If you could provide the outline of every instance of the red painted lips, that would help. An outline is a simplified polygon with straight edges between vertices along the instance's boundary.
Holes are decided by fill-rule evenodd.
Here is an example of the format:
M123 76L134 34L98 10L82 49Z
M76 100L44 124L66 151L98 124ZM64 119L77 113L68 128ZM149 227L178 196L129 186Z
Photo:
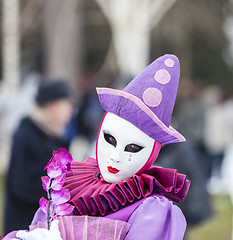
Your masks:
M119 170L110 166L107 167L109 172L115 174L119 172Z

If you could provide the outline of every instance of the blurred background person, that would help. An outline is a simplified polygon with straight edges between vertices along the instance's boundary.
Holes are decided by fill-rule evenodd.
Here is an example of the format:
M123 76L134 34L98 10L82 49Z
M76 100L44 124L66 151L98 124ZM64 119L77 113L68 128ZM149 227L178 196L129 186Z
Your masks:
M187 80L180 85L180 91L173 114L174 125L184 134L186 141L178 146L178 144L174 144L170 146L164 146L161 150L160 156L158 158L157 164L164 167L172 167L186 174L191 181L189 192L184 202L179 203L179 206L186 217L188 228L202 224L213 217L213 212L207 186L208 177L206 173L206 163L207 159L206 152L203 141L204 141L203 135L204 123L205 106L200 97L202 90L202 86L190 80L186 79Z
M5 234L15 229L23 229L27 228L31 221L35 212L39 206L39 199L45 192L42 187L41 178L44 174L43 169L47 164L52 155L53 151L61 147L69 149L69 143L63 139L63 135L65 127L72 115L73 111L73 107L71 99L71 93L66 83L62 80L50 79L41 79L43 80L39 86L36 98L36 103L30 114L22 119L13 136L11 152L10 163L6 183L4 226L4 232Z
M100 123L104 113L103 108L100 106L97 94L92 82L92 78L89 76L84 76L81 80L81 84L80 88L82 91L81 97L80 94L76 105L75 112L71 120L66 129L66 136L71 142L70 148L70 152L72 155L74 160L83 161L89 156L95 157L95 143Z

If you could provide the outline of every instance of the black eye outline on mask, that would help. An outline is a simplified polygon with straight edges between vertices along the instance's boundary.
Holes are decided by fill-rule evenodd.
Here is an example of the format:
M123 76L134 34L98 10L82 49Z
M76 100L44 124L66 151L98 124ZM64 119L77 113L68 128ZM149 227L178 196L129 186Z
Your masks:
M132 144L134 143L126 145L124 151L129 152L136 153L142 150L144 147L140 146L136 144Z
M104 139L110 144L115 147L117 146L117 142L115 138L113 137L115 136L110 135L112 134L106 133L104 131Z

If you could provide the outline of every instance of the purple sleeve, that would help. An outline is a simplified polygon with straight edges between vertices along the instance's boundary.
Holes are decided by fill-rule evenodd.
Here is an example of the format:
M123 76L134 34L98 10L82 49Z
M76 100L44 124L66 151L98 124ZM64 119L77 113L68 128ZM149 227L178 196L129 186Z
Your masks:
M186 227L186 221L182 212L177 206L172 204L168 199L162 196L154 196L146 199L134 212L129 219L128 223L130 223L131 227L125 239L126 240L137 240L141 239L152 240L182 240L183 238Z
M31 225L36 225L39 221L41 222L45 222L47 220L46 215L42 210L40 207L36 212L33 218Z
M40 207L35 214L33 219L31 225L36 225L38 221L45 222L46 220L46 215L41 209ZM11 232L4 237L3 240L10 240L14 238L19 239L16 237L16 233L19 231L15 231Z
M10 240L14 238L16 238L17 240L16 233L19 231L14 231L9 233L1 240ZM1 239L1 238L0 237L0 239Z

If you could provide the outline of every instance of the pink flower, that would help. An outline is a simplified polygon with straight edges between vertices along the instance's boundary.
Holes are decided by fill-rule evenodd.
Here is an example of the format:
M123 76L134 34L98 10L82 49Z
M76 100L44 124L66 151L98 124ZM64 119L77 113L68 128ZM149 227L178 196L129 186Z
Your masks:
M45 191L48 191L50 188L54 190L61 190L64 184L65 180L65 174L62 174L57 177L51 180L48 176L45 176L41 177L42 183L42 185Z
M42 197L39 202L40 208L41 208L43 212L47 214L48 208L48 202L50 201L47 200L43 197ZM53 210L53 206L51 203L49 208L50 216L52 216L54 211Z
M51 194L53 203L56 205L62 204L68 201L69 201L70 197L70 193L68 189L62 189L59 191L53 191Z
M56 206L56 210L54 211L56 211L56 215L69 215L73 212L74 208L74 206L71 206L73 205L66 203L64 203Z
M65 182L65 174L62 174L58 176L59 177L54 178L52 182L51 187L53 190L57 190L57 191L62 189L63 186Z
M45 171L47 168L47 176L41 177L43 187L47 192L49 200L46 200L43 196L40 200L40 206L43 211L47 214L47 218L48 230L49 228L49 223L52 218L56 215L64 215L71 214L75 207L65 202L70 201L70 193L68 189L64 189L62 188L65 182L65 173L71 169L72 156L65 148L61 148L58 150L53 152L53 155L47 165L44 169Z
M63 167L61 161L59 161L55 158L52 158L52 160L47 166L47 173L50 178L55 178L60 175L61 175L63 171Z
M64 148L61 148L57 150L57 154L60 158L62 162L62 164L64 164L71 163L73 159L72 158L71 154Z
M70 170L71 163L72 161L72 157L70 153L64 148L60 148L59 150L53 152L53 155L48 164L44 169L45 171L47 168L47 173L50 178L55 178L63 173L64 173Z
M50 178L47 176L43 176L42 178L41 176L42 184L42 185L45 191L48 191L49 189L50 182Z

